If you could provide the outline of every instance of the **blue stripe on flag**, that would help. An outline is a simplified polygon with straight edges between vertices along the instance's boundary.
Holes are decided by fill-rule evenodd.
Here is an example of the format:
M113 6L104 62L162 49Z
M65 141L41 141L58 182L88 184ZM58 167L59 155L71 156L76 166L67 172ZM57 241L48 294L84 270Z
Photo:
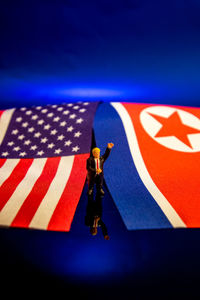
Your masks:
M172 226L160 208L146 188L140 178L137 171L131 156L123 125L119 115L111 105L107 103L103 103L99 105L96 113L94 123L94 129L97 146L101 149L102 153L105 149L108 142L113 142L114 146L109 157L104 166L104 177L109 190L126 226L130 230L136 229L165 228L171 228Z

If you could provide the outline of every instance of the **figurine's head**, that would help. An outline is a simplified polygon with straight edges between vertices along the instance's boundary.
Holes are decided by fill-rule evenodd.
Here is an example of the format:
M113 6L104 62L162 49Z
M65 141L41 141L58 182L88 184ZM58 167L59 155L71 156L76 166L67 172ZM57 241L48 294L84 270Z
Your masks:
M93 147L92 152L94 158L99 158L100 156L100 149L98 148L94 148Z

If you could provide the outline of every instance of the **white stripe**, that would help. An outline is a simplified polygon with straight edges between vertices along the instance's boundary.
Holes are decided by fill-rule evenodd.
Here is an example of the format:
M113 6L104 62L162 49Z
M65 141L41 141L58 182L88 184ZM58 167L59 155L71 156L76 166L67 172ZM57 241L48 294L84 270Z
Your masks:
M55 209L64 190L69 178L73 166L74 156L69 156L65 157L62 157L59 164L57 172L47 192L33 218L29 226L29 227L33 228L46 229L53 213Z
M126 134L132 158L136 167L140 177L146 187L155 200L162 210L170 222L174 227L186 227L185 223L184 223L180 217L165 197L160 191L153 181L146 167L141 154L132 121L127 111L124 106L120 103L111 103L118 113L122 120L123 124Z
M5 110L2 114L0 120L0 146L3 140L9 124L12 116L15 110L16 109L7 109L9 110Z
M17 165L20 160L21 159L7 159L2 167L1 166L0 173L0 187L6 179L10 176L14 169Z
M46 161L46 158L42 159L35 159L30 167L23 180L20 182L15 191L10 198L0 213L0 224L3 225L10 225L21 207L24 201L31 191L35 183L42 172Z

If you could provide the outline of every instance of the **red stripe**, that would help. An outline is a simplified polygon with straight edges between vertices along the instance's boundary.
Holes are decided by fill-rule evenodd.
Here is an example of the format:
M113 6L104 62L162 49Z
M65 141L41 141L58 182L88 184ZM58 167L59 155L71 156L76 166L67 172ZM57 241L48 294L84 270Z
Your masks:
M2 114L3 114L4 110L0 110L0 119Z
M11 226L26 227L28 227L39 206L47 192L52 181L56 174L60 160L60 157L54 157L52 158L48 158L45 165L41 175L40 175L33 188L30 194L28 195L20 209L12 223Z
M0 168L3 166L7 159L0 159Z
M60 199L57 205L51 218L47 229L52 230L69 231L75 212L77 206L80 198L85 181L86 175L86 160L89 156L89 154L83 154L81 155L76 155L74 161L72 171L66 186Z
M22 181L26 174L33 161L33 159L21 159L11 174L7 179L2 185L0 188L0 212L1 210L9 199L17 187L20 182Z

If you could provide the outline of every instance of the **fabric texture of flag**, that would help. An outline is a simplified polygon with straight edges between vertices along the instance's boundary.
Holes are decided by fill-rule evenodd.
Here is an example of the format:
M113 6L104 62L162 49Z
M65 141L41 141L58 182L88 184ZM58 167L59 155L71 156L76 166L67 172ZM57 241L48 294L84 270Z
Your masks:
M90 154L93 120L98 102L80 102L57 105L38 106L29 108L10 109L0 112L0 225L64 231L69 231L70 227L86 178L86 160Z
M103 150L108 141L112 141L115 145L109 158L105 165L104 172L105 181L119 211L125 224L128 229L143 229L160 228L183 227L200 227L200 188L199 164L200 160L200 108L159 105L124 103L104 103L99 105L95 116L94 129L97 146Z

